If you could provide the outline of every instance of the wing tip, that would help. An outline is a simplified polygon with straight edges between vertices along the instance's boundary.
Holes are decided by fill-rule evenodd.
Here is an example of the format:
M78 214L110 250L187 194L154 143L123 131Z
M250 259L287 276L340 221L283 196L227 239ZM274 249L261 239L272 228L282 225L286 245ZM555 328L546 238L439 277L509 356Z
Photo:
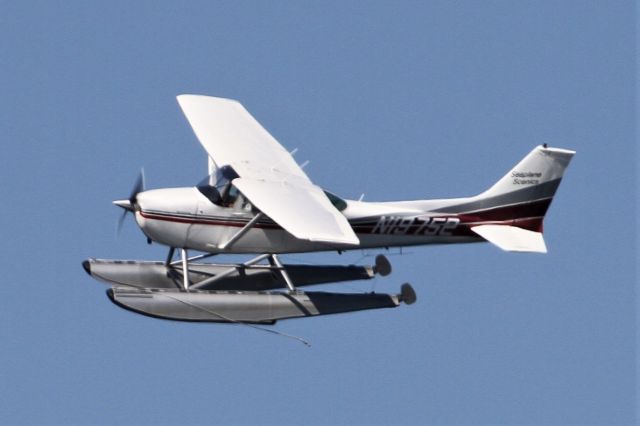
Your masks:
M191 101L209 102L224 103L228 103L239 104L241 103L237 100L229 98L219 97L212 96L199 94L190 94L186 93L175 96L178 102L182 107L182 105Z

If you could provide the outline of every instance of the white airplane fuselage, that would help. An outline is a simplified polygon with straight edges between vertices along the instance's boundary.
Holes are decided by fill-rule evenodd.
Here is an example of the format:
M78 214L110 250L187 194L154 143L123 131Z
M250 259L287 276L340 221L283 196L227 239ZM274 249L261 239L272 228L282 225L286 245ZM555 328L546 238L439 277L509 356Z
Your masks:
M175 248L190 249L211 253L249 253L270 254L396 247L421 245L478 242L488 240L506 250L519 251L547 252L542 237L542 222L574 151L538 146L489 189L475 196L463 198L390 202L366 202L340 199L332 194L324 193L336 209L336 214L344 216L357 238L357 245L298 238L261 212L229 180L222 194L209 183L193 187L158 189L136 193L130 201L116 202L119 206L135 211L136 222L150 240ZM268 201L269 191L257 193L262 202ZM309 228L321 228L323 224L313 223L309 217ZM291 210L307 211L313 217L314 210L300 210L291 205ZM303 224L305 218L287 217ZM329 216L316 216L328 221L333 219Z
M341 199L313 183L288 151L237 101L200 95L179 95L178 102L198 140L208 155L208 176L194 187L146 190L142 171L128 197L113 202L124 210L118 223L119 230L128 212L133 212L138 225L148 239L171 248L164 262L118 261L87 259L82 265L89 274L115 286L107 292L111 300L123 308L154 317L190 321L272 323L280 319L392 307L416 301L415 293L407 283L397 295L297 292L296 286L372 278L375 274L385 276L392 270L384 256L377 256L374 266L301 265L297 268L282 263L277 254L383 248L436 244L490 242L504 251L546 253L547 249L542 232L543 219L575 151L538 145L488 189L477 195L465 198L388 202L367 202ZM213 254L258 254L242 264L215 264L194 262L208 255L189 256L188 249ZM175 249L180 249L180 261L173 261ZM286 287L288 292L263 290ZM269 265L259 264L268 258Z
M212 203L194 187L151 190L138 194L138 208L135 215L138 225L148 238L163 245L212 253L292 253L437 244L476 242L485 241L469 230L469 225L478 223L472 217L470 221L457 214L432 211L460 203L463 199L438 200L409 202L384 202L378 203L347 200L347 206L342 212L360 240L360 245L343 245L301 240L296 238L265 216L231 246L220 248L228 241L256 215L242 199L232 206L224 207Z

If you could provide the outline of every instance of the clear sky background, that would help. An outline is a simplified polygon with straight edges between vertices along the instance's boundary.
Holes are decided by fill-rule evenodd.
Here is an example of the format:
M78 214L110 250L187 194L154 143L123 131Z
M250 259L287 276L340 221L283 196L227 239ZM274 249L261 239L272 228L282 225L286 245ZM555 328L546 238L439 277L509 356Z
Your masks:
M634 2L575 1L307 2L12 2L0 4L0 103L1 131L0 184L3 278L0 287L0 423L273 424L633 423L636 418L636 198L636 11ZM395 269L390 277L327 288L349 291L395 292L405 280L414 284L419 303L394 309L278 323L277 330L307 338L313 347L237 325L176 323L139 316L112 306L105 294L106 286L91 279L80 266L84 258L162 259L166 249L149 245L131 220L116 239L115 224L120 211L110 201L127 196L142 165L146 170L148 187L191 186L206 174L206 157L174 99L183 92L238 98L287 149L300 148L296 156L314 181L347 199L392 200L474 195L488 187L539 143L578 150L545 221L548 256L505 253L490 245L415 248L390 257ZM346 263L361 260L363 253L286 256L287 261Z

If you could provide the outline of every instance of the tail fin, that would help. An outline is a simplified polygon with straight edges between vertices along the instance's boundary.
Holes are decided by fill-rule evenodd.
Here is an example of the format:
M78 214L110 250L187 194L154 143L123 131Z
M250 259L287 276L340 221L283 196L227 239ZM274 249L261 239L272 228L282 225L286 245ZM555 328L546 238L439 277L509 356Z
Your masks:
M569 150L554 148L550 148L545 145L536 147L500 180L486 191L457 207L459 213L475 224L471 226L471 230L504 250L511 251L546 252L546 248L542 235L544 218L566 169L575 153Z
M568 150L543 146L537 146L507 174L489 189L480 196L491 197L511 193L520 193L524 189L530 189L531 198L553 197L565 171L575 152ZM513 197L520 199L524 197Z

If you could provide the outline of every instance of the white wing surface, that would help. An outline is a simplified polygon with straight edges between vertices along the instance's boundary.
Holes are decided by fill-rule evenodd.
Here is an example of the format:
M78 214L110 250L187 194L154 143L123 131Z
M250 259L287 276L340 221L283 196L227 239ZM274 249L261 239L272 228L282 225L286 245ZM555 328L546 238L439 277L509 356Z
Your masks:
M233 184L250 199L253 204L286 230L297 238L320 242L328 242L346 244L359 244L358 240L345 217L336 210L320 188L311 184L301 186L284 182L275 182L241 177L234 180Z
M217 165L231 165L241 177L252 177L257 179L280 180L300 180L311 182L292 157L258 122L238 101L228 99L197 95L179 95L177 100L198 139L204 148Z
M181 95L176 98L202 146L218 166L230 165L240 177L232 182L256 207L297 238L321 242L358 245L359 240L342 214L333 206L319 187L313 184L291 156L255 119L239 102L227 99L196 95Z

